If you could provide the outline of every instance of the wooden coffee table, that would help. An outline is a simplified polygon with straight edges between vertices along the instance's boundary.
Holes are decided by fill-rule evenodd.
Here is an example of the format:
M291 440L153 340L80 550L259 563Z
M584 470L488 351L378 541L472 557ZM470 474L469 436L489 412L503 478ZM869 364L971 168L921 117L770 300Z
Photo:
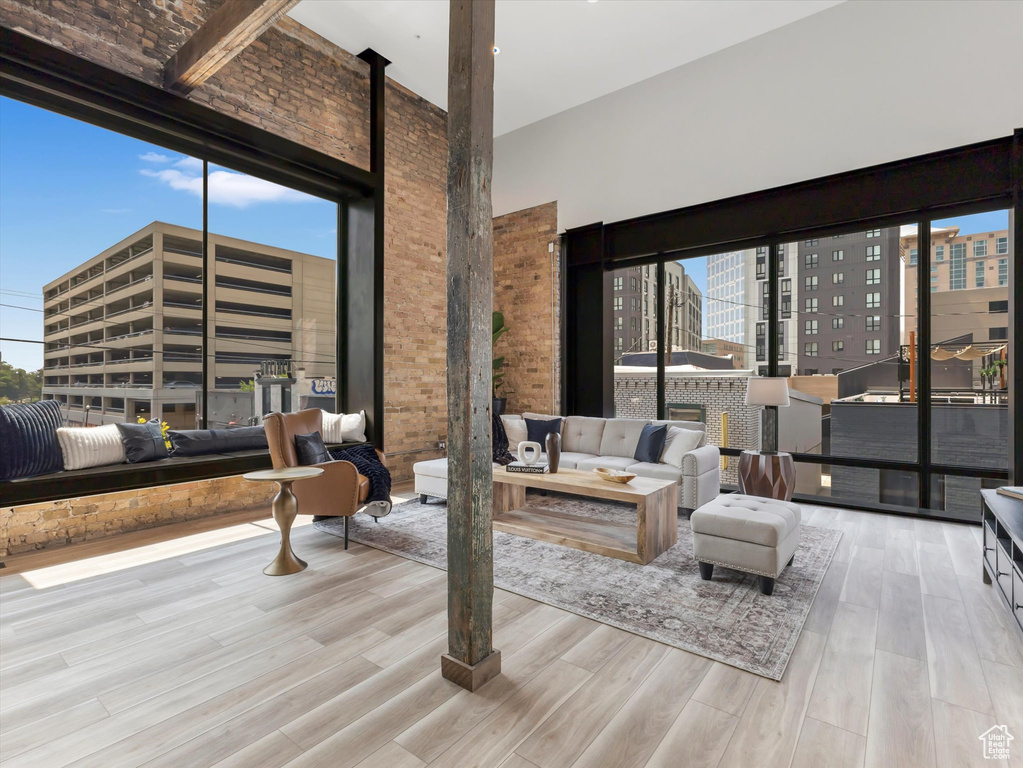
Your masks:
M499 531L545 541L645 565L677 543L677 482L638 477L625 485L603 480L593 472L564 469L555 474L508 473L503 466L493 471L493 528ZM526 492L528 488L560 492L589 498L619 501L636 504L637 522L631 525L558 511L526 507Z

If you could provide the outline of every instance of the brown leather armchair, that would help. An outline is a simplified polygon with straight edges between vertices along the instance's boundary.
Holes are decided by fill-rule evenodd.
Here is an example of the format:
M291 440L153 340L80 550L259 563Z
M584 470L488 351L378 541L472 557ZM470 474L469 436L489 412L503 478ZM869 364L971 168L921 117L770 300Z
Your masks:
M298 500L299 513L325 517L344 517L344 547L348 549L348 519L364 505L369 492L369 479L357 472L356 466L349 461L331 461L314 465L324 470L323 474L317 477L299 481L294 484L293 491ZM264 418L264 426L274 469L299 466L295 444L295 436L301 434L322 433L322 412L318 409L310 409L294 413L271 413ZM378 517L386 515L390 504L379 507ZM377 449L380 460L384 463L384 455Z

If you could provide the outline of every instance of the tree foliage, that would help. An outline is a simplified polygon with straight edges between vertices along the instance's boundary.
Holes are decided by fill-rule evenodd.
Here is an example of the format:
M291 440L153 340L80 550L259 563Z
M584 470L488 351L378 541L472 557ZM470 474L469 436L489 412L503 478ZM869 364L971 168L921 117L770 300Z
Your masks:
M23 369L17 368L5 361L0 360L0 401L13 402L32 402L40 399L42 379L42 370L27 372Z

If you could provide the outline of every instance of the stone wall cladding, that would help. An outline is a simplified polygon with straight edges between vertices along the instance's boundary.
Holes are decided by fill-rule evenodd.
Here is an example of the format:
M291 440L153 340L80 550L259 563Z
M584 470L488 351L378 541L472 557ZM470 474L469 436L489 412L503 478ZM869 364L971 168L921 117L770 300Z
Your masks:
M728 447L740 449L758 449L760 444L760 408L745 405L747 378L730 376L674 376L668 375L665 389L666 403L684 403L704 406L709 443L723 447L721 414L728 413ZM656 377L649 375L616 374L615 379L615 398L616 416L624 418L656 419ZM737 485L737 457L722 457L721 483L728 485Z
M252 508L265 508L269 515L269 506L276 489L273 483L254 483L243 480L241 476L228 477L62 500L0 509L0 556L97 539L116 534Z
M499 343L495 355L505 355L505 389L508 400L507 413L530 411L544 413L557 412L555 396L558 392L556 366L558 333L557 278L558 239L557 202L551 202L494 218L494 309L503 312L510 330ZM549 251L553 242L554 252Z

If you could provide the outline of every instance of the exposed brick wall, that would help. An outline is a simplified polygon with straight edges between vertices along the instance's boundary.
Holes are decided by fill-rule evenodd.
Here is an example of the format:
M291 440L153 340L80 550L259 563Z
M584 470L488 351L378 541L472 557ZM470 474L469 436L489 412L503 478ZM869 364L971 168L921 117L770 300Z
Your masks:
M494 218L494 309L502 312L510 329L499 342L494 355L505 355L504 393L508 399L507 413L519 413L530 411L544 413L557 412L554 404L557 387L558 330L557 261L559 243L557 233L557 202L551 202Z
M268 508L276 489L275 484L247 482L240 475L222 478L192 482L0 509L0 557L61 544L69 544L101 538L115 534L256 507Z

